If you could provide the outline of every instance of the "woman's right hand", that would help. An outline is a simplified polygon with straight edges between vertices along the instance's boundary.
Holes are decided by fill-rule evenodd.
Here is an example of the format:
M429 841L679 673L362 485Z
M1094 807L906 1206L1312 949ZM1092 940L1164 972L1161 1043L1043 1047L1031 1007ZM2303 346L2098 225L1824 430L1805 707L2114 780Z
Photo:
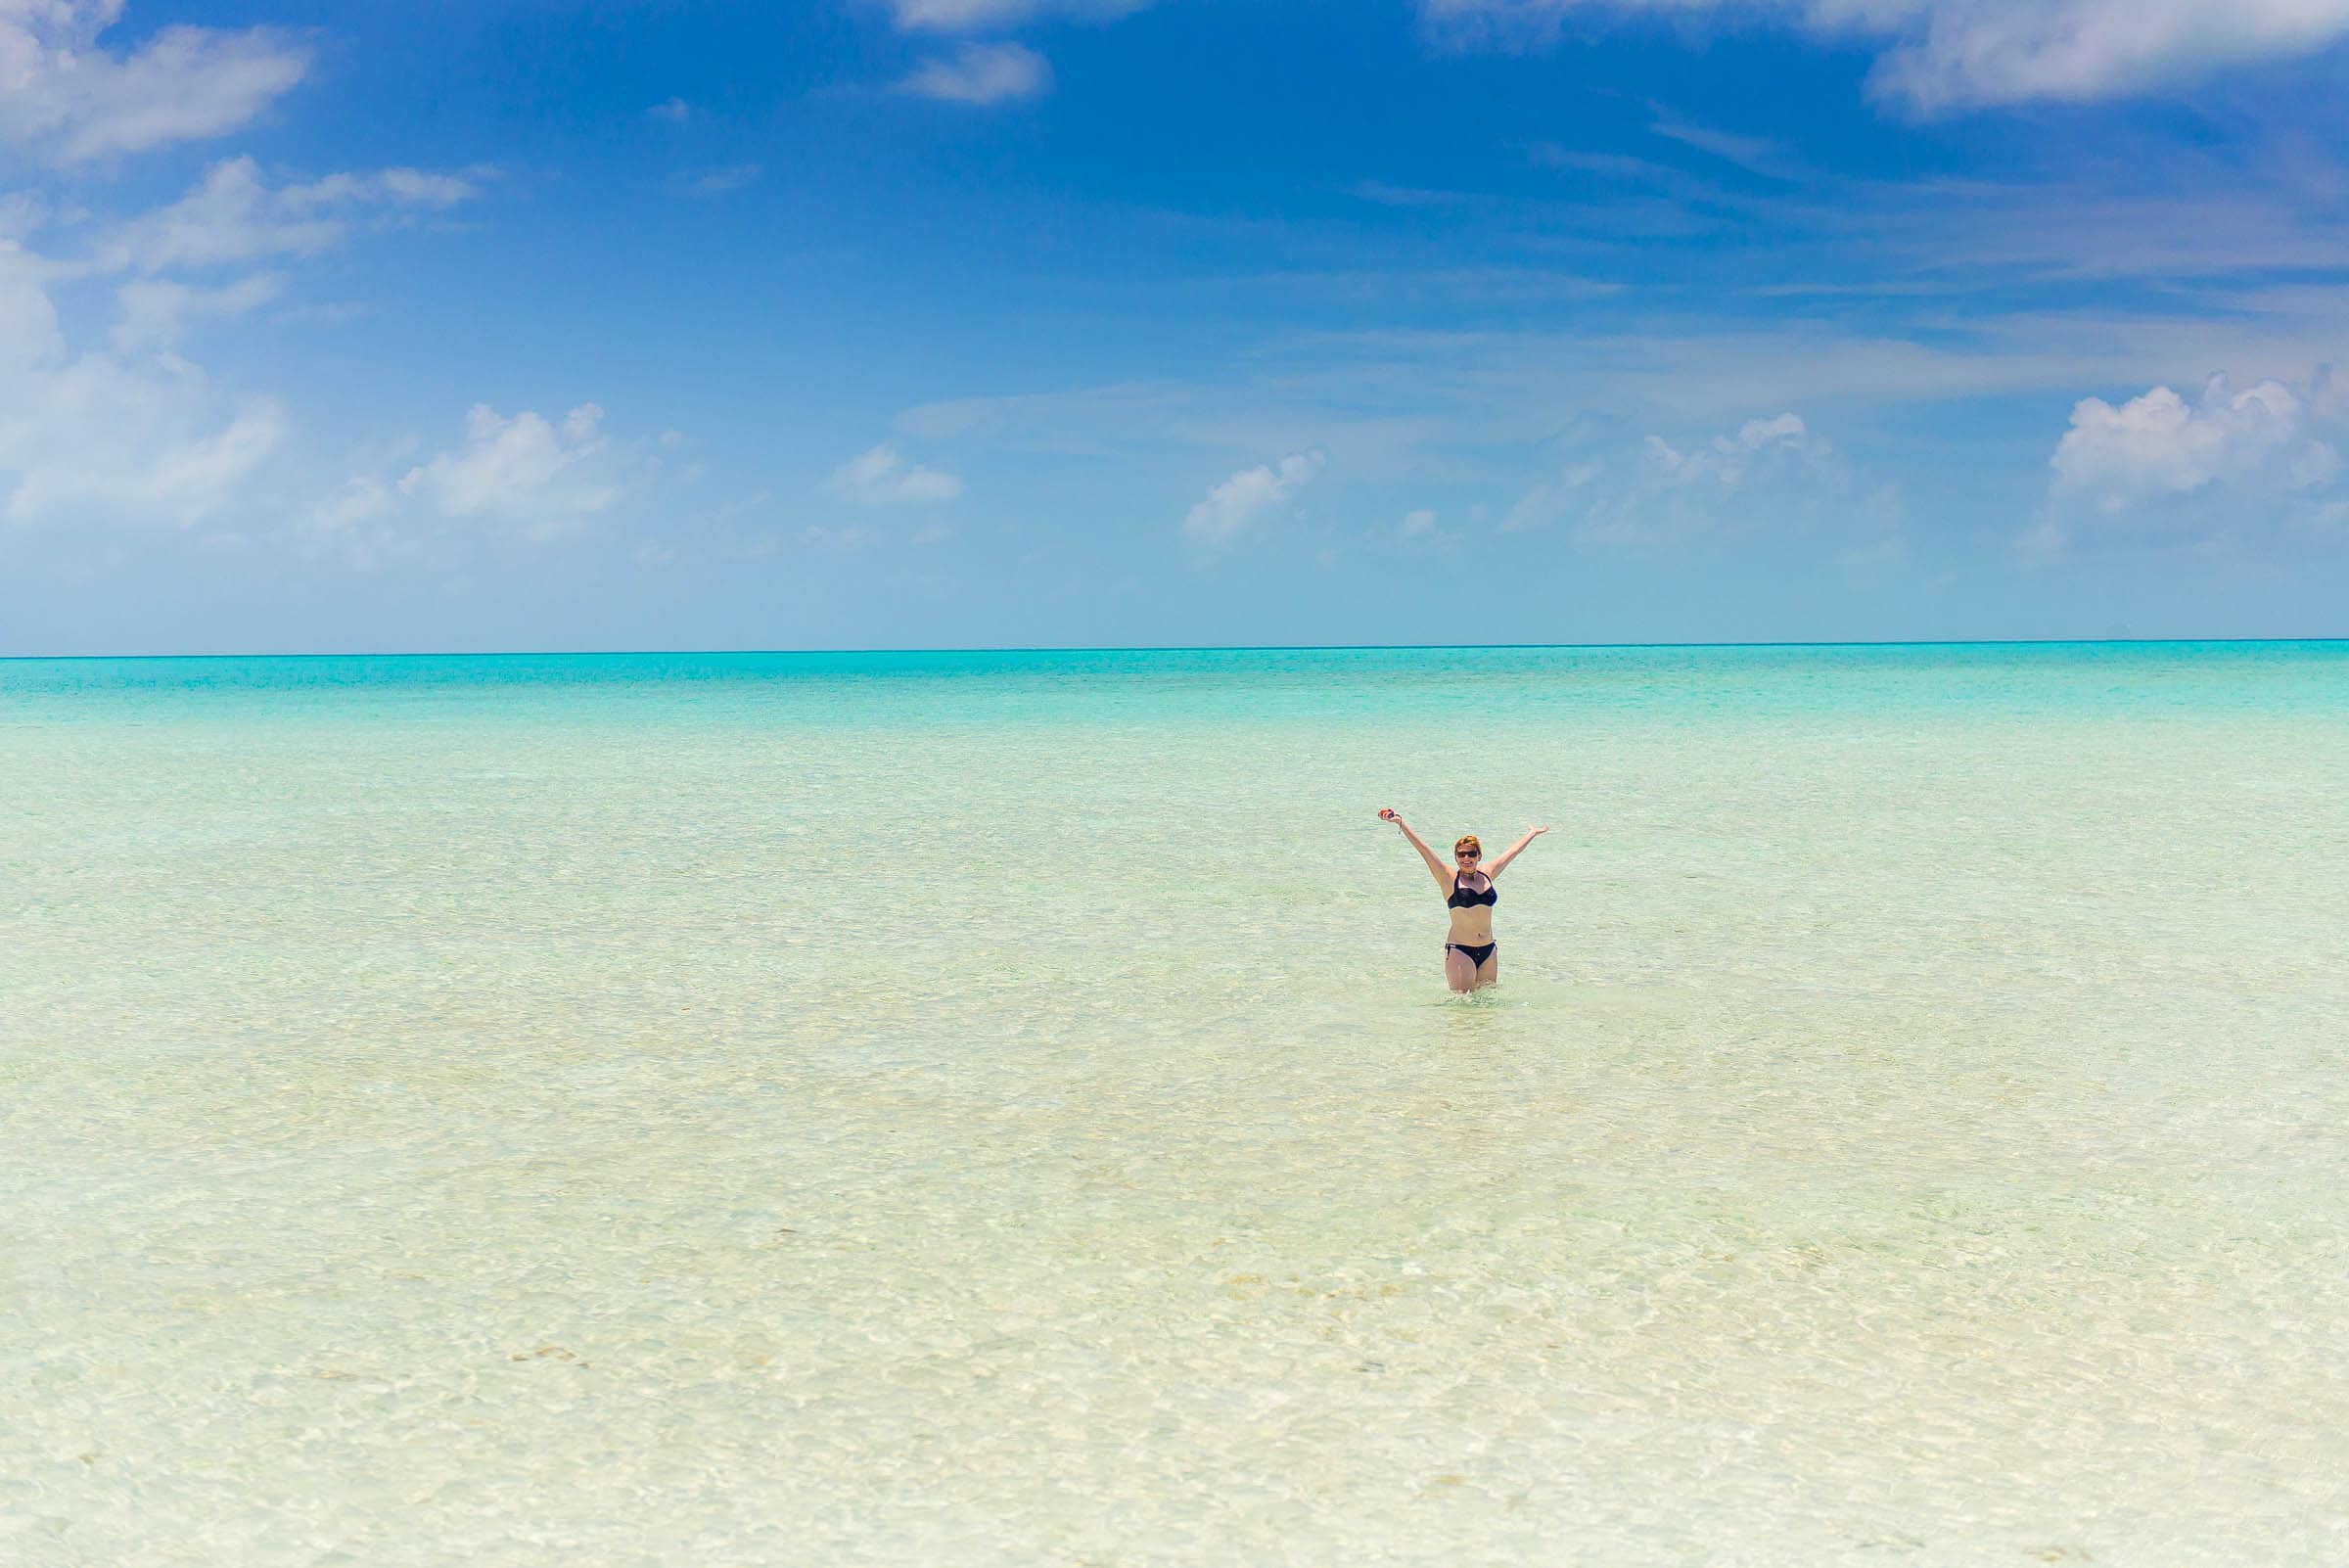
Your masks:
M1402 820L1393 808L1381 808L1377 813L1378 819L1394 822L1400 825Z

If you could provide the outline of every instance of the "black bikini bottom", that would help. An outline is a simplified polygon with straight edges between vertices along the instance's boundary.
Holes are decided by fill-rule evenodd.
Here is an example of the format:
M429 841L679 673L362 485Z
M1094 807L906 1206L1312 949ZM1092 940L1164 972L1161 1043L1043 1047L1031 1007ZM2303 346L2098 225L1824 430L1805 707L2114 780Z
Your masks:
M1497 942L1477 945L1450 943L1446 945L1448 950L1456 950L1469 957L1473 965L1480 968L1497 949Z

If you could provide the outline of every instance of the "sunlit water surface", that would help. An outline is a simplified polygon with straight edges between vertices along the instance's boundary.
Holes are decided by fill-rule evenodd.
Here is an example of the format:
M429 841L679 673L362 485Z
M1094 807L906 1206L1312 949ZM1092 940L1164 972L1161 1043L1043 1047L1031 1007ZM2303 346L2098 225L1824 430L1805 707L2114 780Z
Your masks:
M1448 1564L2342 1564L2349 1534L2349 647L2275 646L1403 652L10 664L0 675L0 1559L51 1565ZM1439 893L1375 808L1392 803L1438 841L1554 826L1500 881L1501 988L1462 1001L1443 990Z

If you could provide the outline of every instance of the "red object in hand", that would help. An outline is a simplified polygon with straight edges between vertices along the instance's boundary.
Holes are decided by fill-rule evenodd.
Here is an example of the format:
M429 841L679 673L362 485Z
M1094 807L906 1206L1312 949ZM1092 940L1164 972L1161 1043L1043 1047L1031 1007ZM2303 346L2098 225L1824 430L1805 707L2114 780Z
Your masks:
M1395 817L1395 812L1390 808L1382 808L1378 814L1381 819L1388 820L1393 820Z

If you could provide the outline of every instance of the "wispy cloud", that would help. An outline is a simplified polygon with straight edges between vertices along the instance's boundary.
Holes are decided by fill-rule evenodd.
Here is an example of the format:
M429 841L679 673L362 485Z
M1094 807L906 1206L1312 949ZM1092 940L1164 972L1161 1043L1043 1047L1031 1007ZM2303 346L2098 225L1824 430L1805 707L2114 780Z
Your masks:
M673 97L648 109L646 113L648 117L665 122L682 124L692 116L692 107L680 97Z
M1082 21L1111 21L1143 9L1151 0L886 0L897 27L908 31L961 32L1003 29L1044 18L1065 18Z
M2260 60L2309 54L2349 35L2349 0L1419 0L1424 24L1440 40L1461 45L1547 46L1578 18L1645 16L1684 23L1764 15L1824 39L1863 39L1882 46L1870 81L1878 97L1919 114L2037 101L2080 101L2125 97Z
M216 136L244 125L305 77L310 54L278 29L261 26L233 32L189 25L169 25L127 54L108 51L100 39L121 15L124 0L6 0L0 11L0 138L55 161L69 164Z
M1888 489L1865 490L1845 458L1793 412L1744 420L1731 431L1692 440L1650 434L1628 448L1614 440L1580 451L1561 471L1537 483L1510 508L1500 524L1505 532L1562 525L1577 544L1600 550L1639 552L1726 547L1750 538L1770 538L1778 548L1802 534L1838 559L1880 559L1898 546L1898 510Z
M11 520L29 523L102 519L109 523L158 523L183 529L225 514L252 475L278 450L289 431L285 408L273 398L244 398L218 428L205 429L205 404L159 378L144 376L103 359L88 359L60 372L43 388L49 401L31 420L12 422L0 440L0 469L13 470L17 479L7 506Z
M1801 172L1790 160L1781 144L1772 139L1731 132L1690 120L1666 106L1655 105L1649 127L1654 134L1695 149L1752 172L1778 179L1794 178Z
M897 84L900 92L940 101L974 106L984 106L1038 95L1050 87L1052 78L1048 61L1035 51L1015 43L968 43L951 56L928 60Z
M62 263L0 244L0 479L6 480L6 516L20 523L194 527L233 514L254 518L286 515L262 490L297 428L285 404L264 394L224 395L178 350L189 322L246 315L281 297L287 280L274 270L205 283L166 274L244 266L257 259L312 255L340 245L357 228L445 208L476 194L474 177L408 168L335 174L304 183L271 183L251 159L218 161L181 201L115 225L86 260ZM115 290L117 312L105 349L69 346L47 290L51 281L94 273L131 273ZM0 0L0 46L23 20L21 7ZM346 516L353 503L344 496L330 518Z
M448 518L485 518L519 525L530 537L546 538L567 530L591 515L607 510L621 498L622 490L601 469L607 444L600 431L603 409L591 402L575 408L558 423L529 410L505 417L484 403L469 411L463 442L409 470L398 483L398 493L424 501Z
M712 197L727 194L741 189L760 179L764 172L763 165L757 163L745 163L708 169L682 179L678 187L689 195Z
M1527 151L1528 159L1537 165L1595 175L1610 179L1658 183L1675 182L1684 178L1679 171L1645 159L1628 155L1593 152L1568 148L1557 142L1534 143Z
M961 495L964 484L958 476L908 462L893 445L882 443L838 468L826 484L833 493L866 505L932 504L953 500Z
M1278 508L1320 472L1326 459L1318 450L1288 455L1276 465L1263 465L1240 471L1213 488L1206 498L1189 510L1181 525L1182 534L1194 543L1212 549L1227 545L1263 516Z
M0 247L0 474L9 477L5 516L19 524L104 523L186 528L222 516L285 440L290 423L282 403L267 397L221 398L194 367L167 355L134 365L98 352L70 354L47 289L54 267L12 247ZM131 338L132 348L153 346L152 331L169 332L162 321L191 305L192 300L125 300L126 319L145 318Z
M111 336L117 354L132 355L152 349L170 349L176 345L186 320L192 317L233 317L247 313L277 298L285 280L274 274L257 274L219 288L202 289L163 279L139 279L123 285L116 292L121 315Z
M1601 464L1582 459L1535 483L1504 512L1499 527L1506 533L1547 527L1587 503L1589 484L1603 473Z
M391 559L461 564L465 538L492 529L507 538L543 543L578 534L659 478L660 465L646 459L644 442L616 443L605 435L603 408L585 402L558 419L528 409L507 416L483 403L468 411L462 439L406 468L393 483L383 476L390 465L404 460L424 443L413 436L355 454L351 465L362 471L290 519L290 539L306 553L363 571ZM641 541L630 557L640 565L663 564L645 557Z
M1475 306L1524 305L1542 301L1585 301L1618 296L1628 291L1624 283L1558 268L1533 265L1489 265L1382 270L1271 272L1218 280L1218 288L1247 285L1309 290L1321 300L1409 301Z
M1379 206L1402 208L1434 208L1457 206L1476 200L1473 196L1461 192L1416 187L1398 186L1381 180L1367 179L1355 184L1354 194L1363 200Z
M307 183L270 185L251 158L240 157L214 163L192 191L178 202L124 224L103 250L104 265L153 272L175 266L210 266L246 262L267 255L314 255L344 243L357 222L372 213L377 219L446 208L479 194L473 177L394 167L369 174L338 173Z

